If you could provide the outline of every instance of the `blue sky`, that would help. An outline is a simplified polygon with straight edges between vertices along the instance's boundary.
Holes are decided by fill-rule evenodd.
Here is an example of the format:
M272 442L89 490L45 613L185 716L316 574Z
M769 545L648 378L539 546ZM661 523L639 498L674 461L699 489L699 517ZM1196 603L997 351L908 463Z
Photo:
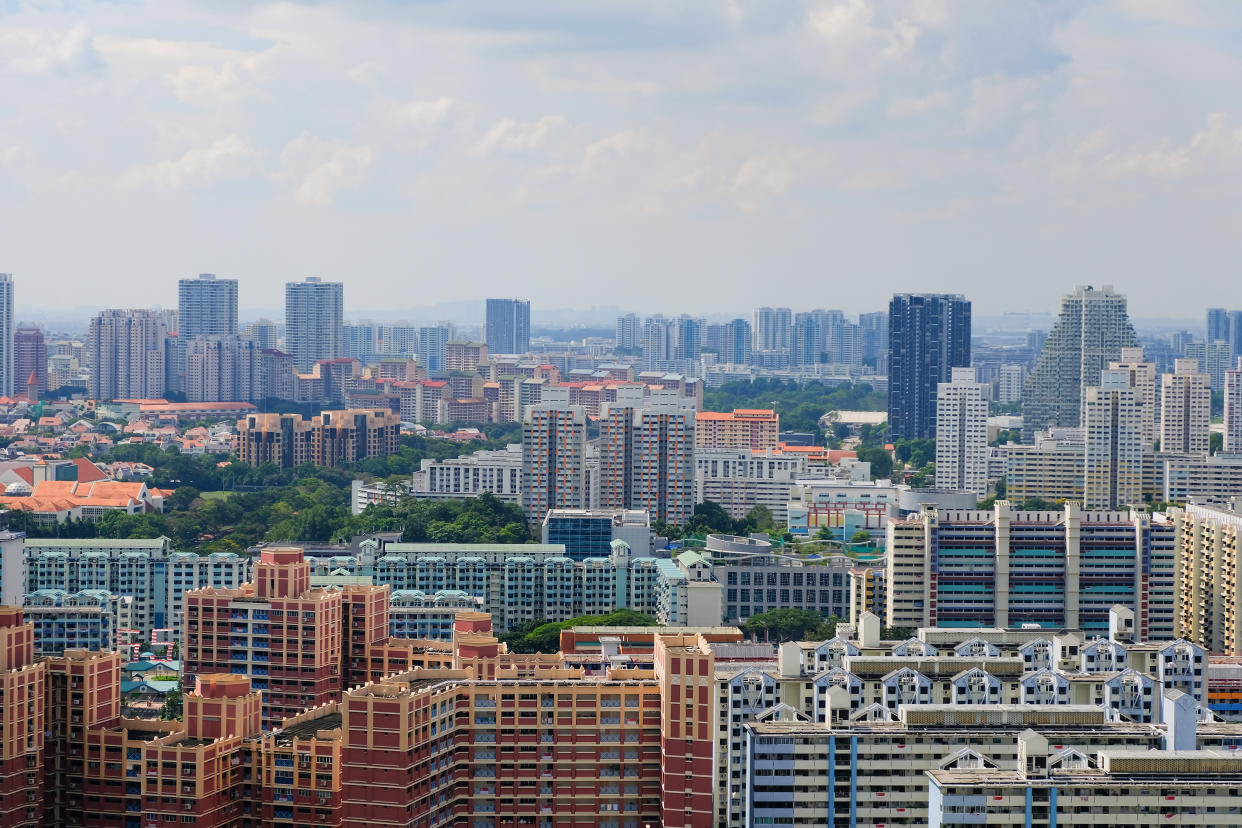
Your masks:
M242 306L279 307L282 282L312 274L345 281L347 309L390 308L517 293L546 308L610 304L650 311L740 312L760 304L872 310L896 290L955 290L968 294L980 312L1055 309L1057 297L1079 283L1111 283L1128 295L1135 315L1199 316L1205 304L1242 306L1237 290L1242 233L1242 5L1134 0L1086 3L824 2L351 2L0 2L0 270L14 273L20 304L173 305L176 278L205 271L240 279Z

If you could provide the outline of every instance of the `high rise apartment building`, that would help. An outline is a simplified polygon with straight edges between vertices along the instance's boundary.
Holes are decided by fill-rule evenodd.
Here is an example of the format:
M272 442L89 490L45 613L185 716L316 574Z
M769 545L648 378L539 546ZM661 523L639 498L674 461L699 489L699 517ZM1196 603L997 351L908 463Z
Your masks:
M0 825L16 828L39 828L47 824L43 810L44 767L41 760L46 736L43 724L46 717L46 663L34 659L34 627L23 620L22 611L16 607L0 606L0 692L4 695L0 708Z
M423 368L432 376L442 376L447 373L446 364L446 349L452 333L451 327L446 324L421 327L418 333L418 359Z
M750 363L753 344L753 333L750 323L743 319L738 318L731 321L722 326L720 357L719 361L726 364L734 364L742 365Z
M285 287L285 351L292 355L297 371L309 374L317 360L338 358L343 355L343 284L338 282L324 282L316 277L308 277L304 282L288 282Z
M886 359L889 345L889 314L884 311L859 314L859 326L861 333L861 352L864 363L874 365L878 359Z
M163 315L156 311L110 309L102 312L91 320L87 346L90 365L88 392L91 397L98 400L121 399L155 399L163 396L165 389L165 366L166 330Z
M1205 342L1230 341L1230 323L1229 312L1224 308L1207 308L1206 313L1206 331Z
M246 336L252 340L260 350L276 349L278 342L278 325L270 319L263 318L255 321L246 327Z
M617 317L616 327L615 344L618 349L631 350L641 346L641 335L642 325L640 317L633 312Z
M186 590L206 586L229 587L238 586L248 578L250 561L247 557L227 552L206 555L172 551L169 538L145 539L27 539L15 549L5 549L5 560L15 564L12 586L5 577L4 594L16 604L22 603L22 596L57 593L63 595L95 594L129 602L127 627L138 629L145 639L155 629L180 630L183 594Z
M404 322L396 324L383 324L378 327L380 353L385 356L410 359L416 357L418 350L418 329Z
M1211 399L1210 379L1208 374L1200 372L1197 361L1190 359L1176 359L1174 373L1166 373L1161 376L1161 404L1160 449L1162 453L1207 455L1209 451L1209 438Z
M522 445L522 505L528 521L532 526L541 524L549 509L559 508L578 509L588 507L586 472L586 416L583 407L554 404L532 405L524 415Z
M753 311L753 350L771 351L783 349L787 350L793 348L793 316L790 308L781 308L761 307Z
M601 425L599 448L600 470L600 506L604 508L647 510L652 521L659 520L671 525L684 526L692 515L695 499L694 474L695 410L675 405L634 405L626 403L609 403L606 408Z
M1151 450L1157 436L1157 424L1160 420L1157 400L1158 388L1155 363L1145 360L1142 348L1127 348L1121 348L1120 360L1109 363L1109 370L1120 370L1128 372L1129 385L1134 389L1139 408L1142 422L1143 444L1144 450Z
M342 325L342 351L340 356L348 358L356 359L365 364L375 360L379 352L379 345L376 326L369 322L360 322Z
M1242 656L1242 610L1235 598L1242 585L1242 513L1223 505L1189 504L1184 507L1171 509L1170 514L1177 529L1177 609L1175 634L1216 653Z
M971 362L971 303L959 295L938 295L898 294L890 302L889 325L889 363L888 410L889 440L936 437L936 402L939 383L950 381L952 368L969 366Z
M1027 372L1026 366L1021 364L1006 363L999 368L996 386L996 402L1003 404L1009 404L1021 401L1022 390Z
M987 492L987 454L988 450L987 429L988 405L983 396L983 385L975 381L976 376L974 368L953 368L951 382L939 383L937 400L936 449L936 487L940 488L974 492L982 497Z
M11 274L0 273L0 395L12 396L17 388L24 389L29 375L15 377L14 346L14 284Z
M48 355L43 331L37 325L20 325L16 330L13 337L14 382L16 390L25 389L29 382L31 375L35 377L37 391L42 392L50 391L48 383Z
M1225 372L1224 387L1224 430L1223 447L1224 451L1233 453L1242 452L1242 359L1233 369Z
M190 343L198 337L230 337L238 334L238 285L236 280L219 279L213 274L201 274L196 278L179 280L177 319L175 326L169 322L168 330L177 334L168 340L168 364L166 370L166 384L169 391L187 393L187 362Z
M185 595L184 681L191 684L196 677L220 673L234 673L250 677L252 687L263 690L262 718L267 727L339 697L342 683L342 592L310 588L310 568L299 549L264 549L255 567L253 583L237 588L192 590Z
M514 299L486 299L485 341L489 352L493 354L524 354L530 351L530 301Z
M283 351L272 348L259 351L259 386L262 399L291 400L295 399L295 377L296 371L292 356Z
M1177 597L1176 527L1140 511L1084 510L1075 502L1068 502L1062 511L1027 511L1015 509L1006 501L998 501L993 510L931 510L889 522L887 544L887 623L892 626L1019 627L1025 624L1103 632L1108 630L1110 609L1119 604L1134 613L1137 634L1144 639L1172 639Z
M200 335L186 342L185 391L187 402L255 402L264 398L259 348L253 341L237 336Z
M466 612L454 621L452 644L414 649L389 642L359 646L357 658L377 658L393 670L346 685L331 701L282 719L271 719L274 678L236 669L254 664L227 658L217 671L188 679L183 722L122 719L119 655L78 650L36 663L24 647L13 647L6 684L24 680L39 692L6 694L4 734L22 749L12 751L13 783L3 789L4 825L178 825L352 828L499 824L498 815L523 826L571 822L633 828L650 825L684 828L712 823L712 736L715 714L708 686L715 667L709 640L701 635L650 635L642 668L607 668L588 676L558 655L512 654L493 636L487 615ZM316 603L314 624L275 615L277 605L305 612L305 601L282 597L260 598L257 583L236 596L241 617L203 615L226 637L256 638L254 612L270 606L266 627L300 629L288 642L299 651L301 626L320 627ZM339 627L369 638L387 610L368 601L345 602ZM271 667L290 660L283 641L273 637ZM28 638L29 624L4 627ZM388 651L397 652L409 663L400 667ZM356 658L351 647L341 646L346 661Z
M232 279L217 279L214 274L201 274L198 278L178 280L178 332L179 336L188 339L201 335L229 336L238 334L238 282Z
M763 450L776 448L779 439L780 423L779 414L770 409L737 409L731 412L711 412L701 411L696 414L695 449L731 449L744 448Z
M273 463L282 468L292 468L303 463L332 467L356 462L367 457L382 457L396 452L399 445L400 416L390 411L364 409L325 410L308 419L296 414L249 414L238 423L238 455L241 462L256 466L266 463Z
M1051 427L1075 427L1082 424L1084 391L1088 387L1098 385L1101 372L1111 363L1120 360L1122 348L1138 348L1137 339L1127 313L1126 297L1113 292L1111 285L1097 289L1087 286L1063 296L1060 313L1027 380L1023 395L1024 434L1029 439L1033 433Z
M1199 370L1208 375L1210 387L1213 392L1219 392L1223 389L1224 373L1234 365L1234 358L1233 349L1230 343L1222 341L1202 343L1193 342L1187 343L1184 348L1184 356L1197 362Z
M1084 472L1084 505L1089 509L1116 509L1143 502L1143 423L1136 390L1130 384L1130 373L1124 370L1106 370L1101 373L1100 385L1085 388L1084 399L1085 465Z
M488 348L484 343L463 341L451 341L445 344L445 371L450 372L476 372L481 365L487 364L489 352Z

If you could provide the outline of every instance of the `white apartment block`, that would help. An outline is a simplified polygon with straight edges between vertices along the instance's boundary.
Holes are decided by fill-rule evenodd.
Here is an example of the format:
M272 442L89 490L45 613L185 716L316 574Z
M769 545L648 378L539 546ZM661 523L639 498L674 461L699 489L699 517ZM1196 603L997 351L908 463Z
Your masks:
M186 552L172 552L168 537L148 540L78 539L26 539L21 555L25 593L51 589L74 593L86 590L97 590L133 598L132 622L146 637L152 629L171 628L179 634L182 599L185 590L206 586L236 587L249 580L250 560L230 552L203 556Z
M1143 488L1143 445L1142 420L1136 391L1130 384L1129 371L1106 370L1101 373L1100 385L1086 388L1083 396L1084 424L1086 436L1084 492L1084 506L1089 509L1111 509L1142 502Z
M339 282L323 282L315 277L309 277L303 282L286 282L285 299L286 322L285 327L285 351L293 356L296 370L302 373L309 373L317 360L338 358L343 352L343 284Z
M1223 447L1226 452L1242 452L1242 358L1240 358L1237 367L1225 372L1224 385L1224 438Z
M1177 359L1173 373L1162 374L1160 449L1162 453L1207 455L1209 451L1211 388L1209 375L1199 371L1198 361L1191 359Z
M1004 364L1000 366L997 382L997 403L1007 404L1021 401L1023 387L1027 373L1026 366L1019 364Z
M938 384L937 398L936 463L936 488L976 492L980 497L987 492L987 427L988 405L984 398L984 386L976 381L976 374L973 368L954 367L950 382Z
M720 505L735 519L743 518L755 505L763 505L770 509L778 523L787 523L791 491L800 480L808 476L807 460L805 456L785 453L771 449L756 451L748 449L700 449L695 452L695 503L710 501Z
M88 393L95 400L161 398L165 391L165 371L166 327L163 314L150 310L130 310L108 309L91 319L87 347L90 365Z
M1121 349L1120 359L1110 363L1109 368L1128 372L1130 384L1135 390L1142 417L1144 449L1151 449L1157 436L1157 424L1159 420L1158 395L1158 388L1155 364L1144 360L1143 349L1126 347Z

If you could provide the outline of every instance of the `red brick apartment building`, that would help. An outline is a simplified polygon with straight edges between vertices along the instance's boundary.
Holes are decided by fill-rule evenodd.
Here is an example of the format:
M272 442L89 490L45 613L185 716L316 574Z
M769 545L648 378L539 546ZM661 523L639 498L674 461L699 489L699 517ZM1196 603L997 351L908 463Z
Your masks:
M4 826L77 826L129 828L265 828L414 826L696 826L712 824L712 723L710 705L713 658L705 638L663 634L654 641L655 670L611 670L600 678L557 666L557 656L510 655L493 635L487 615L467 612L458 620L449 661L403 671L345 690L340 698L287 718L275 730L263 730L261 694L244 674L200 674L186 695L182 722L131 720L120 717L120 655L69 649L64 656L35 663L30 640L34 630L14 608L0 608L0 638L6 645L6 692L20 674L26 703L5 724Z
M554 654L510 654L494 635L488 614L461 612L452 643L388 639L387 588L359 586L336 592L311 589L301 549L266 550L253 582L238 590L199 590L186 605L187 679L182 722L122 719L120 654L68 649L63 656L35 661L33 631L16 608L0 607L0 718L0 825L100 828L434 828L602 826L699 826L713 823L713 659L708 639L697 634L652 634L652 669L612 669L590 674Z

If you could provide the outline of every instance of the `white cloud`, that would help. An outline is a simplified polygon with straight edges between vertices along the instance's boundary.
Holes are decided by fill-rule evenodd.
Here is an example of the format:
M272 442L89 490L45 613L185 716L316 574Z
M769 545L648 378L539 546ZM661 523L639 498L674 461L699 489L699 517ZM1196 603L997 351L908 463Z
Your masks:
M360 85L371 86L385 73L382 65L374 61L365 61L349 68L345 74L348 79Z
M808 12L808 22L811 29L823 38L830 40L852 39L869 33L874 15L871 3L867 0L839 0L833 2L816 6Z
M794 152L785 154L750 158L743 162L734 175L731 183L730 192L737 207L745 211L754 211L762 203L784 195L788 192L794 181L798 158Z
M388 113L393 123L399 126L407 126L424 128L434 126L442 122L452 108L453 102L449 97L442 97L432 100L420 100L398 103L393 105Z
M929 111L946 106L951 100L945 92L936 92L923 97L898 97L891 100L886 111L890 117L900 118L923 114Z
M475 146L474 153L485 156L500 153L513 153L530 152L542 148L553 133L567 126L567 119L560 115L542 116L538 121L521 123L511 119L504 119L495 123Z
M972 83L970 100L963 112L967 132L979 132L995 128L1024 118L1036 109L1039 94L1044 84L1044 78L1012 78L991 77L975 79Z
M349 146L337 141L328 142L304 133L285 146L280 156L281 168L276 178L289 187L293 200L298 204L315 207L329 207L341 190L358 186L375 159L369 146Z
M1235 175L1242 171L1242 126L1231 126L1225 113L1217 112L1207 116L1204 128L1196 133L1183 146L1166 144L1160 147L1105 155L1101 161L1105 169L1114 175L1147 177L1157 179L1176 179L1212 173Z
M57 33L33 30L16 30L11 37L0 37L0 44L8 43L8 48L15 48L19 51L12 59L12 67L21 73L32 75L67 73L96 68L102 63L99 53L95 47L90 29L85 23L81 22L66 31Z
M178 158L132 168L122 177L122 184L128 187L152 186L158 189L174 189L189 185L205 185L227 178L243 177L256 172L259 162L258 153L240 136L231 134L216 141L206 147L190 149Z
M583 158L582 169L589 172L606 162L607 159L625 157L633 154L644 148L648 142L639 130L625 130L590 144L586 149Z

